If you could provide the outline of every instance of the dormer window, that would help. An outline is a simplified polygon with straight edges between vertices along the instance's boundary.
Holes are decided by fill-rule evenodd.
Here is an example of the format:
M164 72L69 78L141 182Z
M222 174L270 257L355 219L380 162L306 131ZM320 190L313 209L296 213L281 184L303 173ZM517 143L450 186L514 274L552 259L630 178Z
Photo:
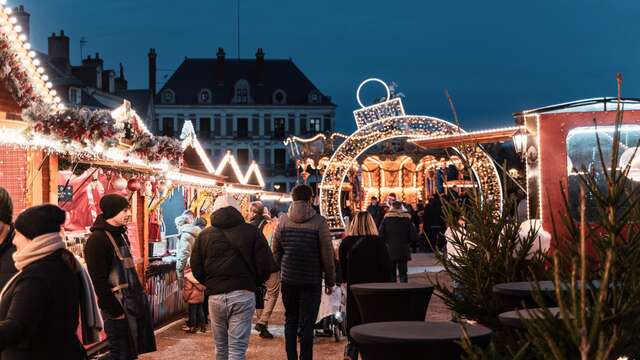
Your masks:
M287 101L286 94L282 89L279 89L274 92L272 102L273 100L273 104L280 105L285 105Z
M244 79L239 79L236 83L234 87L234 94L233 103L238 104L247 104L253 102L251 98L249 89L249 85L248 81Z
M170 89L165 89L161 94L161 103L164 104L171 104L175 103L175 93Z
M201 104L211 104L212 102L212 93L209 89L203 88L205 89L201 89L198 95L198 102Z
M69 90L69 102L70 104L79 105L81 104L81 89L76 87L70 87Z
M321 102L321 94L316 90L314 90L310 92L308 96L308 103L311 104L320 104Z

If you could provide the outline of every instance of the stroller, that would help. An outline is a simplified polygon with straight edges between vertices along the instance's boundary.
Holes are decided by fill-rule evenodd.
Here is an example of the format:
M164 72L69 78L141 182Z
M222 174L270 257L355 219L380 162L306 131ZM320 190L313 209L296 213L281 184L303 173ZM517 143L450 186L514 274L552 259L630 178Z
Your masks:
M346 336L345 311L346 298L345 293L340 286L335 286L331 295L322 292L321 302L316 323L314 327L315 331L315 336L322 337L329 337L333 336L336 342L339 342L342 336Z

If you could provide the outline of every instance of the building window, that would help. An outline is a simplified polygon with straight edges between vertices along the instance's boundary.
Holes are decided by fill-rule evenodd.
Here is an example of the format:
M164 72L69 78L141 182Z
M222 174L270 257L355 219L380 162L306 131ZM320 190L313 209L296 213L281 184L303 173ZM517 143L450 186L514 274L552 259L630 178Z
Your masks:
M229 116L226 119L226 126L225 133L228 137L232 136L233 132L233 118Z
M274 121L274 137L278 139L283 139L285 136L285 118L275 118Z
M275 149L274 152L274 163L276 167L283 170L286 164L286 153L285 149Z
M308 130L307 129L307 120L306 118L301 116L300 119L300 133L304 135L305 134L306 134Z
M248 81L244 79L241 79L236 82L234 89L234 97L232 102L238 104L247 104L252 102L250 96L249 89L249 85Z
M259 117L256 116L258 115L254 115L254 116L252 119L252 132L253 136L260 136L260 132Z
M264 122L264 134L266 135L270 135L272 131L271 128L271 119L265 115Z
M238 118L237 121L237 135L236 137L240 139L244 139L248 138L248 119L246 118Z
M249 165L249 150L247 149L238 149L237 152L237 161L239 165Z
M214 159L213 159L216 164L222 160L221 154L221 150L219 149L215 149L214 152Z
M212 150L209 148L205 148L207 149L204 149L206 154L209 159L210 159L212 154Z
M311 117L309 121L310 127L310 131L313 132L320 132L321 130L321 119L316 117L312 118Z
M252 150L253 154L253 161L257 162L255 163L260 163L260 153L259 149L254 149Z
M332 119L330 116L326 116L325 114L324 121L324 131L327 132L331 132L332 130Z
M273 94L272 100L274 105L284 105L287 103L287 99L286 94L282 89L277 89Z
M200 122L198 135L203 138L208 139L211 137L211 119L209 118L202 118L198 121Z
M81 89L74 87L70 87L69 90L69 103L72 104L76 105L80 105L82 101L81 98Z
M165 136L173 137L175 132L174 125L174 118L172 118L166 117L162 119L162 135Z
M308 103L311 104L320 104L321 102L321 97L320 93L316 90L312 90L308 95Z
M162 91L161 98L161 103L164 104L171 104L175 103L175 93L170 89L166 89Z
M217 118L214 118L214 122L213 135L216 136L220 136L221 134L221 120L219 117L215 117Z
M212 102L212 94L211 90L204 88L206 89L201 89L198 95L198 102L201 104L211 104Z

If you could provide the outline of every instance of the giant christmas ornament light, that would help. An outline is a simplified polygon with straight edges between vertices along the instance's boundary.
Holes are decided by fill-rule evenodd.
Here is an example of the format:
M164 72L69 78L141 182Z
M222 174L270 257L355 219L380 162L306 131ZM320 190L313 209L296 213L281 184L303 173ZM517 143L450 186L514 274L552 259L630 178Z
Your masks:
M387 140L399 138L419 138L427 136L442 136L465 132L461 128L447 121L433 117L405 115L401 97L392 98L388 86L380 79L370 79L364 81L358 88L356 96L362 108L354 111L354 117L358 126L357 130L344 141L335 151L325 168L324 174L319 188L321 213L327 220L332 228L340 228L344 227L343 219L341 211L340 194L347 175L357 158L368 149L377 144ZM482 199L493 204L497 210L501 210L503 199L501 183L496 167L490 157L476 145L466 143L454 149L470 166L473 176L478 184ZM364 107L360 99L360 91L367 82L374 82L382 84L385 88L388 95L384 102Z

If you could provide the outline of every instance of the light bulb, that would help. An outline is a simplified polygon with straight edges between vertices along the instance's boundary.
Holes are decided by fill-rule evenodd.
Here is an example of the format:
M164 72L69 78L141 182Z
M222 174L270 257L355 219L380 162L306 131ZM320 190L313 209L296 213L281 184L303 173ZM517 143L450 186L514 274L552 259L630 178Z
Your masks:
M27 42L25 42L23 46L24 46L24 48L28 50L31 49L31 44Z
M20 25L16 25L14 28L15 31L19 33L22 32L22 26Z
M59 103L61 100L61 98L57 96L54 98L54 102Z
M34 65L39 66L40 64L40 60L38 59L34 59L33 62Z
M46 70L42 67L38 67L37 69L38 73L43 74L45 71Z
M49 79L48 75L42 75L42 80L44 81L48 81Z
M63 103L59 103L57 106L59 110L64 110L66 108L64 104Z
M56 90L51 90L50 93L52 96L56 96L57 92Z
M0 5L6 5L6 0L0 0Z
M52 89L53 84L51 82L47 82L46 85L46 87L50 89L51 87Z
M24 34L20 34L18 38L23 42L27 40L27 36Z
M29 51L28 55L32 58L35 58L36 54L34 51Z
M16 24L17 22L17 18L13 17L11 17L10 16L9 21L12 24Z
M4 9L4 11L7 15L11 14L13 10L11 9L13 8L8 7Z

